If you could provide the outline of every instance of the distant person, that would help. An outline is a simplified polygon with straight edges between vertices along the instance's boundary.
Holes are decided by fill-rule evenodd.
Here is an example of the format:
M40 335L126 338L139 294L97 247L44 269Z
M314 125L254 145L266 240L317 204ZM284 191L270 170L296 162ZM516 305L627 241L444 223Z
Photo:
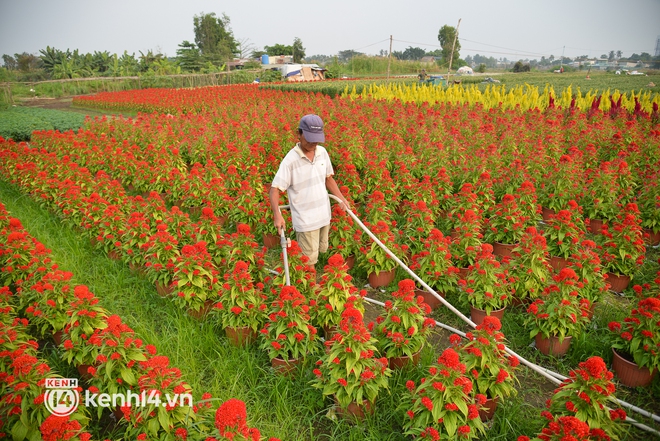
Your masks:
M327 252L328 246L329 227L331 219L331 208L328 191L341 200L342 209L346 209L349 206L333 177L334 173L330 158L325 148L319 144L325 143L324 124L319 115L307 114L300 120L298 130L298 142L287 154L282 161L272 183L269 195L275 226L279 233L285 229L285 222L279 208L280 198L279 191L287 192L291 212L293 228L296 232L296 237L302 251L309 259L308 263L313 266L317 263L319 254Z
M425 81L427 76L425 69L422 69L418 76L419 77L419 81Z

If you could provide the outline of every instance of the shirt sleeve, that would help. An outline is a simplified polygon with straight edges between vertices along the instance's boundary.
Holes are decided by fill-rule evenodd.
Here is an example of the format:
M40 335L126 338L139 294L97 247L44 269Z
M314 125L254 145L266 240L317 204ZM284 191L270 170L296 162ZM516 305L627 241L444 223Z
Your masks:
M326 177L329 177L334 175L334 171L329 154L326 152L327 157L326 166Z
M277 188L283 192L287 190L291 183L291 171L286 161L282 161L276 174L272 182L271 186Z

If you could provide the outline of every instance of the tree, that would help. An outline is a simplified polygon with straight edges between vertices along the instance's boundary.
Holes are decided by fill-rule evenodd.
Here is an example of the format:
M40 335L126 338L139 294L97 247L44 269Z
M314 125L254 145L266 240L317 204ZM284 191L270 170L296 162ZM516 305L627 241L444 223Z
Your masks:
M156 62L163 58L163 55L159 53L155 54L149 49L146 54L140 51L139 64L139 70L142 72L146 72L150 70L154 66Z
M477 67L476 71L479 73L485 73L486 71L486 65L482 63Z
M54 48L48 47L44 50L40 50L41 55L40 55L44 68L48 74L52 74L56 65L61 63L66 60L70 59L72 53L68 50L64 52Z
M514 64L513 68L513 72L516 73L525 72L529 72L530 68L529 64L525 64L524 65L522 61L518 61Z
M211 61L213 64L217 65L232 58L238 51L237 43L229 26L230 20L228 16L223 14L222 18L216 17L215 13L195 15L193 20L194 26L195 42L205 60Z
M622 51L620 50L619 49L616 53L616 58L618 59L622 58Z
M128 54L126 50L122 55L117 61L118 66L122 76L132 76L136 75L139 71L139 61L136 59L134 54Z
M10 55L5 54L2 56L4 64L4 67L9 70L16 70L18 66L16 59Z
M293 47L290 45L276 44L272 46L264 46L264 49L269 56L289 55L293 55Z
M414 47L409 47L405 49L405 50L401 55L400 59L409 60L419 60L425 56L426 54L425 50L418 47L412 48Z
M237 41L237 54L240 59L247 58L249 53L255 53L255 48L254 44L252 44L248 38ZM252 58L257 58L259 57L254 57L252 54Z
M40 60L37 56L24 52L20 54L15 54L14 57L16 61L17 67L21 72L28 72L36 70L40 65Z
M338 58L342 61L347 61L354 57L363 55L365 54L352 50L343 50L345 51L340 51L338 54Z
M202 68L204 63L203 62L200 50L195 44L186 40L179 44L179 47L176 52L177 54L177 60L182 69L189 72L199 72Z
M461 46L457 38L457 32L455 28L449 25L445 25L439 30L438 38L442 50L443 64L448 65L450 59L458 59ZM452 49L453 51L453 58L452 55Z
M609 52L608 60L611 61L613 61L615 58L615 50L614 52L613 50Z
M295 36L294 41L292 47L293 62L296 63L300 63L305 56L305 49L303 46L301 39Z
M96 51L91 55L89 56L90 60L89 61L94 72L102 75L107 73L110 69L112 62L112 57L108 51L98 52L100 51Z

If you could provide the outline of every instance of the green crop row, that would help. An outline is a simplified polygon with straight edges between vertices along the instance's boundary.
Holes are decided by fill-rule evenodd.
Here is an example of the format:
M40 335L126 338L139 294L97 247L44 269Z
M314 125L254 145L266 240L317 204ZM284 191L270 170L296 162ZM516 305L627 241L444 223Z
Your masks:
M76 113L39 108L23 107L13 107L9 109L0 111L0 137L17 141L30 141L33 131L57 130L61 131L76 130L82 126L85 120L85 115Z

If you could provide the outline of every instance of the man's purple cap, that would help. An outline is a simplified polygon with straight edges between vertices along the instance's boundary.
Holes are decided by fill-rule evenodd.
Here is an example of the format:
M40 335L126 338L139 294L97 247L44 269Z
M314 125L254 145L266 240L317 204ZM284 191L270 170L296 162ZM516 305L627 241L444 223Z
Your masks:
M299 124L299 128L302 130L306 141L312 143L321 143L325 142L325 137L323 129L324 125L322 119L317 115L313 114L309 114L302 117Z

